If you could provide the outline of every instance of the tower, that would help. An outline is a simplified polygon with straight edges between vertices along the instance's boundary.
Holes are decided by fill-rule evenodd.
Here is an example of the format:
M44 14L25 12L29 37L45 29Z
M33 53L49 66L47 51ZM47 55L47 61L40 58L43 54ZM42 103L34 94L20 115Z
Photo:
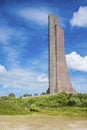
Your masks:
M48 17L48 27L49 33L48 31L49 35L49 93L55 93L59 92L64 91L68 93L76 93L76 92L72 86L70 81L67 69L66 61L65 57L64 46L64 33L63 29L60 28L59 20L58 19L54 14L50 14Z

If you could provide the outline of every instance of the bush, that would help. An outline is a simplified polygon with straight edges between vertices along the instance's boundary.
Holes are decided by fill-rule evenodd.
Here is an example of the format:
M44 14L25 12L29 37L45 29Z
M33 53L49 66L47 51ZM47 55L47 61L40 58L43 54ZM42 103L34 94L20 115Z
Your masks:
M82 109L86 107L87 107L87 94L67 94L64 92L56 94L52 95L50 95L46 96L48 95L34 97L28 98L14 98L13 94L9 94L9 95L7 98L6 96L0 97L0 114L24 114L28 113L27 114L34 112L38 112L45 111L47 110L48 114L50 110L56 111L57 113L57 110L62 109L66 107L69 108L67 107L72 107L72 105L74 109L74 107L78 107Z
M10 98L15 98L16 97L14 93L11 93L7 96Z
M73 97L69 99L71 100L68 101L68 105L71 106L80 106L81 105L81 101L77 98Z
M30 107L30 111L33 112L39 112L40 110L41 109L34 104L33 103Z

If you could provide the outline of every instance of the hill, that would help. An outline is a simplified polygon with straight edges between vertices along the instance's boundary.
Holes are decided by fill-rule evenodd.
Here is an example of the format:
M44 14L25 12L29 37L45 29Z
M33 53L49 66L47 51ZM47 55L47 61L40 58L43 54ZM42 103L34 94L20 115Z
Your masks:
M10 97L0 97L0 115L22 115L35 113L39 113L52 115L67 116L82 116L87 117L87 94L73 94L75 95L71 94L68 94L64 92L63 92L61 93L60 93L52 95L46 95L34 97L24 98L21 97L19 98L8 96Z

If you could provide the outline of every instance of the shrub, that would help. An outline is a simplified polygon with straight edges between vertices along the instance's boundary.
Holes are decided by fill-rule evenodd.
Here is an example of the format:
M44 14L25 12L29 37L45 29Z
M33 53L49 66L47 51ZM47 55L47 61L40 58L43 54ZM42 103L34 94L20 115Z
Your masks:
M34 104L33 103L30 107L30 111L33 112L39 112L40 110L41 109Z
M80 102L79 98L73 97L72 96L68 102L68 105L71 106L80 106L81 104L81 100Z
M14 93L11 93L7 96L10 98L15 98L16 97Z

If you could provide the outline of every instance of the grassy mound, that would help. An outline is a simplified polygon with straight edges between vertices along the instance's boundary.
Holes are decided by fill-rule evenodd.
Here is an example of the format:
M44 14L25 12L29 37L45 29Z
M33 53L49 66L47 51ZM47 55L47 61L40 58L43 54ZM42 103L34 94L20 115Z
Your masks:
M67 94L64 92L61 93L52 95L47 95L35 97L25 98L6 97L0 97L0 114L3 115L19 115L37 113L47 114L51 115L68 116L82 116L87 117L87 94L77 94L75 95L71 94Z

